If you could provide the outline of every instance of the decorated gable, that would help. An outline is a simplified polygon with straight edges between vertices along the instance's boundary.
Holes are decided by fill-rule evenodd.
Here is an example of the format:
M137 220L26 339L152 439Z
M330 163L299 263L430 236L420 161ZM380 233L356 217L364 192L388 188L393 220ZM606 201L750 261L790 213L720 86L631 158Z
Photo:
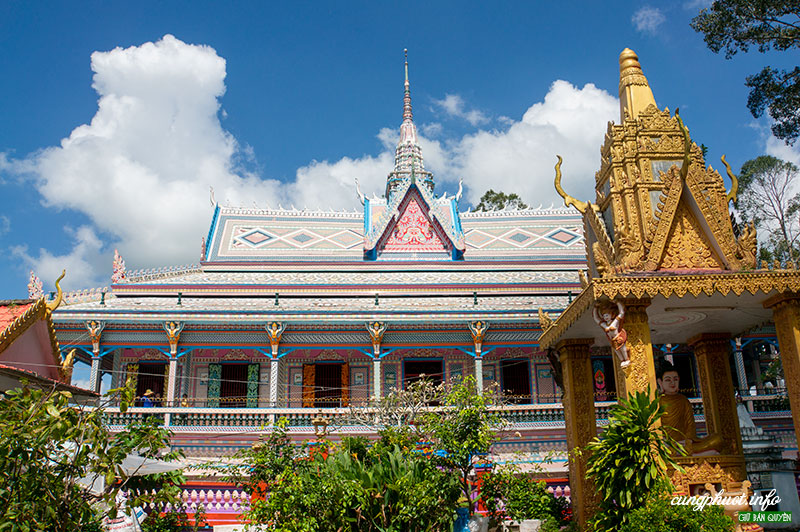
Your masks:
M379 253L438 253L449 254L452 247L449 242L445 244L446 237L435 226L429 217L427 208L417 193L409 193L407 199L401 207L401 214L395 223L389 225L379 245Z

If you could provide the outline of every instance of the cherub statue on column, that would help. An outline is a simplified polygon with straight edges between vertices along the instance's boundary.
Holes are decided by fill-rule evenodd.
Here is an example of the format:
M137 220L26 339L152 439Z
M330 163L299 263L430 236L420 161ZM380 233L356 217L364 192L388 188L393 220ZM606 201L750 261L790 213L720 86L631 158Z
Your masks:
M612 303L597 304L593 309L593 317L595 321L604 331L611 345L620 361L620 367L625 368L630 365L630 361L626 344L627 342L627 333L622 326L625 315L625 310L623 304L616 300L616 309Z

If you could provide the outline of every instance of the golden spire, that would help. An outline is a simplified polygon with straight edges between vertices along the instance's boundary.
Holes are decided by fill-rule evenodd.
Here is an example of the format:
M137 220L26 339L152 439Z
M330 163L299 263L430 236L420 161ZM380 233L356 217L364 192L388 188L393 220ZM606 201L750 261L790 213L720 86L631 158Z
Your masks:
M619 58L620 70L619 95L620 99L620 123L624 123L626 116L636 119L640 112L647 108L650 104L656 105L655 99L640 65L637 54L633 50L626 48L621 53Z

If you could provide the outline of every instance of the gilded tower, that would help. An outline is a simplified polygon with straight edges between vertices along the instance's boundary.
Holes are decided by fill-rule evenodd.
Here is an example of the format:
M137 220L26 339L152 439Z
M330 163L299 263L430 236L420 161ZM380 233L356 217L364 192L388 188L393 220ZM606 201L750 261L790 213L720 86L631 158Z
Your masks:
M626 48L620 55L620 124L609 123L601 153L600 170L596 173L595 204L580 202L567 195L560 185L560 159L557 168L556 186L566 203L583 211L586 227L586 243L591 275L601 277L624 272L671 270L700 270L723 271L755 268L755 230L746 226L737 241L728 212L728 203L735 200L737 178L728 170L733 186L730 192L726 191L721 174L705 164L701 149L692 141L677 112L673 116L668 109L659 110L636 53Z

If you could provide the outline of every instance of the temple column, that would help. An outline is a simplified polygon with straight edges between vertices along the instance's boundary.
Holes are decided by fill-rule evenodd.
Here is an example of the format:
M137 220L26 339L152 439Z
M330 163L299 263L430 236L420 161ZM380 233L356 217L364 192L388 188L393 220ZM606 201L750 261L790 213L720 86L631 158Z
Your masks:
M586 453L579 458L571 452L577 448L583 448L597 435L593 387L593 377L590 356L590 349L594 339L569 339L560 341L556 348L559 353L564 385L563 403L569 460L569 476L573 511L582 530L586 530L587 520L594 512L597 505L597 497L593 482L586 476Z
M184 322L167 321L162 325L168 337L169 349L169 358L168 375L166 399L166 407L175 407L175 397L177 378L177 348L181 333L185 326ZM171 423L171 413L166 413L164 417L164 425L168 427Z
M468 323L468 327L470 331L474 344L475 362L475 371L476 388L479 394L483 394L483 377L482 354L482 345L489 327L489 322L485 321L476 321Z
M382 395L381 363L380 358L373 358L373 391L372 400L379 401Z
M176 406L175 401L177 385L177 358L171 356L169 363L168 387L166 397L166 406L171 407Z
M269 399L271 407L278 407L278 399L280 367L280 359L276 356L270 360L270 378Z
M92 361L90 375L90 389L95 392L100 392L101 377L101 373L100 366L102 358L96 355L92 355Z
M280 383L280 370L279 347L282 336L287 327L287 323L277 322L273 322L265 326L265 328L269 336L271 349L270 374L270 406L273 408L278 407Z
M90 389L95 392L99 392L101 383L101 364L102 358L100 355L100 341L102 332L105 326L105 322L101 321L87 321L85 325L92 343L92 360L90 376Z
M388 323L375 321L366 323L366 328L369 334L373 348L373 391L371 400L377 404L380 400L382 396L381 377L381 362L380 364L382 339L388 327Z
M483 390L483 361L480 352L476 352L475 363L475 372L476 386L478 393L482 394Z
M729 333L704 333L691 339L688 343L694 350L698 366L707 434L719 434L728 447L728 451L721 454L742 454L742 444L732 378L729 361L731 343Z
M764 306L773 310L773 320L775 324L784 373L797 440L800 441L800 293L789 293L776 295L765 302Z
M646 310L652 300L648 298L622 299L621 302L625 309L625 316L623 326L627 333L627 350L630 363L626 368L621 368L619 359L615 353L613 357L617 382L617 392L618 398L626 398L633 392L646 392L649 388L651 397L655 397L657 389L653 349L651 341L649 322Z

